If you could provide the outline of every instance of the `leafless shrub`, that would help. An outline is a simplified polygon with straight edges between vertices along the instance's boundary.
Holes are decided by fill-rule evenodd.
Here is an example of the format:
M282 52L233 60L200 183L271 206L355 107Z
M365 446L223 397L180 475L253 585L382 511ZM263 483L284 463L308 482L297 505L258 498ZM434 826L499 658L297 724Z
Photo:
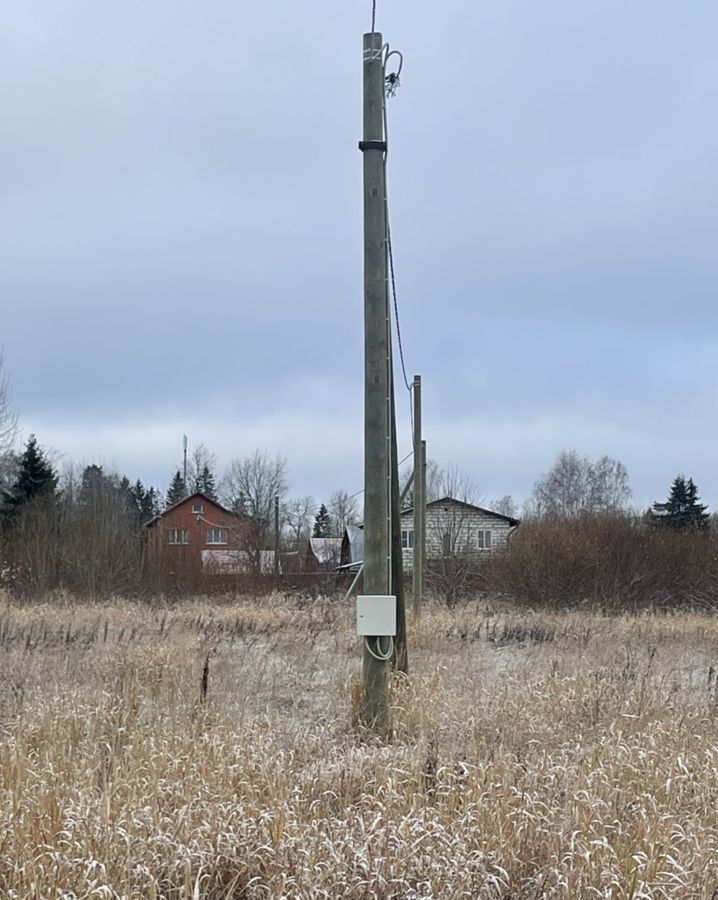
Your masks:
M708 535L651 529L638 519L627 515L587 516L573 520L555 519L525 522L512 537L507 552L493 556L486 572L486 588L509 596L516 601L534 606L587 607L616 611L653 607L678 608L689 606L715 607L718 603L718 543Z

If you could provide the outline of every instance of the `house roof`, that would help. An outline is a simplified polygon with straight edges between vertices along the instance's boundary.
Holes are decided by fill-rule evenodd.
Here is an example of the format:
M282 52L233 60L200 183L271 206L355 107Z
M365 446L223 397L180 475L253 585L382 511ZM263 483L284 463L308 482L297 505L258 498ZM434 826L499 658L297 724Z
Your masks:
M351 524L346 526L345 531L345 537L347 541L350 560L352 565L357 562L363 560L363 549L364 541L363 526Z
M211 504L225 514L234 518L238 518L235 513L227 509L218 502L201 491L196 491L173 504L145 523L145 527L149 527L156 523L169 513L182 505L199 498Z
M309 545L313 554L320 564L330 564L336 561L341 551L342 539L334 537L315 538L313 537L309 539Z
M430 502L425 505L427 509L444 505L451 504L488 515L507 522L514 527L520 525L520 520L476 505L447 496ZM401 517L413 513L413 508L410 507L401 511Z

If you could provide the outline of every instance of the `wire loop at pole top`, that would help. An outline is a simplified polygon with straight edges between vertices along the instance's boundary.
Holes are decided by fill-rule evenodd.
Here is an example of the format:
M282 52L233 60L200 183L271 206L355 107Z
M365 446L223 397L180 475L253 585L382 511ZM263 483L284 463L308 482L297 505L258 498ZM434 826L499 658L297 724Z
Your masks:
M389 45L386 43L385 48L387 52L384 61L385 68L387 66L389 61L390 57L394 56L398 56L399 60L398 68L396 72L392 73L394 77L398 79L401 73L403 65L403 55L400 51L396 50L390 50Z

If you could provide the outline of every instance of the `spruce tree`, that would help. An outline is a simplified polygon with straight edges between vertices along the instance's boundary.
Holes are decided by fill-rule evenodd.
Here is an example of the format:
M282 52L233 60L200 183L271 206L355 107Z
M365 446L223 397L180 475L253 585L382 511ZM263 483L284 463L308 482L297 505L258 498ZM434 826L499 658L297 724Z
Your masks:
M145 517L143 513L143 509L147 493L139 477L134 484L130 486L130 492L135 512L136 512L141 521L146 521Z
M318 514L316 516L313 531L313 537L318 538L322 538L330 536L331 526L331 518L325 505L326 504L321 504Z
M216 503L218 499L215 480L215 476L206 463L201 471L196 483L197 485L196 489L204 494Z
M187 496L187 490L185 482L181 473L178 469L173 478L167 493L166 502L166 507L169 507L183 499Z
M104 474L102 466L92 464L85 467L83 472L79 495L79 504L82 506L90 506L106 493L111 481Z
M57 499L58 476L53 467L46 457L44 452L39 446L35 435L31 435L23 453L19 459L18 472L9 497L9 512L11 516L18 512L23 506L40 497L46 497L50 499Z
M708 528L710 517L706 505L700 503L696 486L691 478L686 479L683 475L679 475L674 479L668 500L662 503L654 503L652 509L652 522L659 526L682 530L689 529L703 530Z
M151 486L147 491L145 505L144 509L148 510L149 518L156 516L161 512L161 495L160 491Z
M139 478L134 485L129 488L135 510L141 523L146 523L159 513L159 505L158 492L152 487L146 489Z

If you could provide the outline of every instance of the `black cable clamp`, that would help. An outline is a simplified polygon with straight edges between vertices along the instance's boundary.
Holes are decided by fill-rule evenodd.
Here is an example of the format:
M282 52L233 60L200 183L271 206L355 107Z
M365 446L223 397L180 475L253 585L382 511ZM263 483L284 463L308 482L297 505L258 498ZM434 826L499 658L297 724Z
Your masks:
M371 141L359 141L358 148L363 152L367 150L379 150L383 152L387 151L387 141L369 140Z

